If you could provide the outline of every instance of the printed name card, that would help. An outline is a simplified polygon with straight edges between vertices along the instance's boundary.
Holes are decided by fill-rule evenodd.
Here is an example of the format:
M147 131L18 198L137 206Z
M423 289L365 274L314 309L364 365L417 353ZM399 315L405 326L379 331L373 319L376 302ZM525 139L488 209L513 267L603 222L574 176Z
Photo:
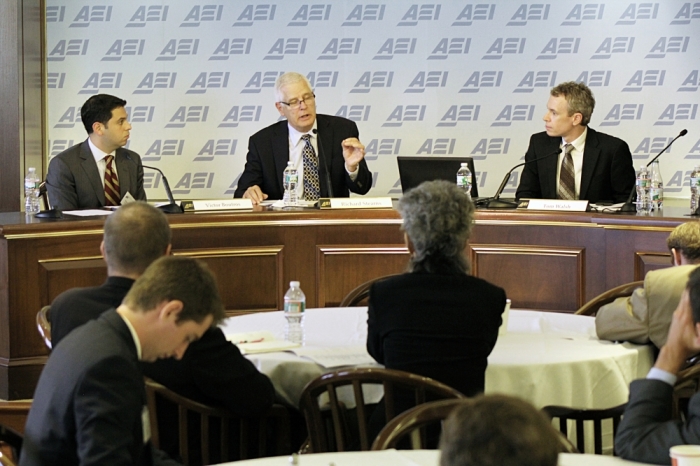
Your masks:
M342 209L387 208L392 208L393 206L392 201L390 197L359 198L323 198L319 199L319 209Z
M541 210L585 212L588 206L589 201L585 200L571 200L549 199L531 199L527 201L527 210ZM519 208L524 203L521 201Z
M183 201L181 205L185 212L214 211L245 210L252 210L253 207L251 199L226 199L222 200L205 200Z

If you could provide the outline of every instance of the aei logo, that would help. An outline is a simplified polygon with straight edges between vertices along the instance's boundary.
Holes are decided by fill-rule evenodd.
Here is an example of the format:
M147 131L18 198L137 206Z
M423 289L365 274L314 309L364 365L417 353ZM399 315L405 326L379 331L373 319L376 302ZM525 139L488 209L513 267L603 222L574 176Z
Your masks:
M397 105L388 117L382 127L401 127L404 122L408 122L423 121L424 119L426 109L426 105Z
M89 42L89 39L72 39L68 40L59 40L47 57L47 61L64 61L67 56L83 56L87 54Z
M71 147L75 144L73 139L61 139L57 140L48 140L49 152L49 156L53 157L57 155Z
M423 93L426 88L440 88L446 86L448 75L448 71L420 71L413 79L404 93Z
M550 88L556 85L557 71L536 71L532 70L527 72L512 93L532 93L537 88Z
M436 124L436 127L455 127L458 122L469 121L478 121L481 105L467 104L469 105L454 105L450 107L442 117L439 123Z
M652 87L663 86L666 70L637 70L630 79L622 90L622 92L637 92L641 91L643 87Z
M356 122L367 121L369 120L369 118L371 107L370 105L342 105L334 115L346 118Z
M194 162L213 161L215 156L231 156L235 155L237 144L237 139L209 139L204 145L193 160Z
M82 125L80 114L81 106L72 106L67 108L54 126L54 128L74 128L76 123Z
M155 89L172 89L175 85L177 74L176 72L148 72L141 81L137 87L137 89L133 91L133 94L152 94Z
M689 36L677 36L675 37L660 37L656 43L645 57L646 58L664 58L667 53L685 53L687 50L690 38Z
M575 81L583 83L590 87L605 87L609 86L612 71L600 71L583 71Z
M700 71L696 69L691 71L690 73L685 79L682 84L678 89L677 92L696 92L700 85Z
M45 10L46 20L47 23L56 22L63 22L65 15L65 6L47 6Z
M556 59L559 54L577 54L580 43L580 38L552 38L545 46L537 57L536 60L549 59Z
M223 5L194 5L179 27L199 27L202 22L213 22L220 21L223 13Z
M386 4L374 4L364 5L360 4L355 6L346 19L342 24L342 26L361 26L364 21L379 21L383 20L386 7Z
M503 74L503 71L474 71L460 89L457 93L478 93L483 88L487 88L500 87Z
M601 20L603 16L605 4L602 3L584 4L579 3L574 5L572 9L561 24L563 26L580 26L583 21L588 21Z
M145 27L147 22L163 22L167 21L168 7L167 5L143 5L138 7L125 27Z
M527 121L531 121L534 115L535 105L506 105L499 114L491 125L493 127L504 127L511 126L512 122Z
M133 56L142 55L145 45L145 39L117 39L105 54L101 61L121 61L123 56Z
M348 55L359 55L361 40L360 38L332 38L323 50L317 59L318 60L336 60L341 54Z
M230 72L201 72L192 84L186 94L204 94L209 89L214 89L227 88L229 79Z
M448 55L461 55L468 54L471 42L471 38L443 38L438 43L428 57L428 60L444 60L448 58Z
M381 155L396 155L400 154L401 145L402 139L397 139L387 138L385 139L373 139L368 142L365 147L366 159L369 160L376 160Z
M497 38L492 44L486 52L486 53L482 58L482 60L500 59L507 54L523 54L525 46L526 38Z
M47 88L52 89L62 89L64 85L65 81L66 73L53 73L49 72L51 73L47 73Z
M632 53L635 39L634 37L609 37L604 39L590 59L610 59L613 53L616 54L627 54Z
M681 25L690 24L691 20L700 18L700 3L694 3L692 4L688 2L683 4L673 20L670 24L673 25Z
M676 121L680 121L695 120L697 115L698 104L669 104L664 111L663 111L654 124L656 126L667 126L674 125Z
M337 82L339 73L338 71L310 71L306 76L310 83L313 89L322 88L331 88L336 87Z
M441 4L420 4L422 5L413 4L406 12L397 26L416 26L419 21L438 21L441 7Z
M78 94L98 94L101 90L108 89L119 89L122 77L122 73L106 72L104 73L92 73Z
M307 41L307 38L293 38L287 39L279 38L272 46L263 60L282 60L287 55L304 55Z
M215 60L228 60L231 55L249 55L252 47L252 38L236 38L234 39L223 39L221 43L217 47L209 59L210 61Z
M622 121L631 120L629 121L641 120L644 104L614 104L610 111L607 114L600 126L618 126Z
M372 88L387 88L391 87L394 75L394 71L365 71L349 92L350 93L369 93Z
M471 152L470 155L473 159L478 160L486 159L488 155L507 154L509 149L511 138L484 138L479 140Z
M69 26L71 28L80 28L89 27L92 22L109 22L111 18L113 6L96 5L90 6L86 5L81 8L73 21Z
M517 10L506 25L507 26L526 26L528 21L536 21L538 20L543 21L548 19L548 15L550 8L550 4L522 4Z
M659 3L631 3L625 10L620 17L620 18L616 23L616 25L635 25L637 20L657 19Z
M461 11L451 26L471 26L474 21L489 21L493 20L496 7L496 4L467 4Z
M171 39L166 45L160 53L160 54L156 59L156 61L174 61L178 56L197 55L199 39Z
M254 73L241 91L242 94L247 93L260 93L263 88L274 88L274 85L278 77L285 73L282 71L259 71Z
M658 153L668 144L673 140L673 137L644 137L632 152L632 158L635 159L645 160ZM666 151L667 153L671 153L672 147L669 147Z
M389 60L393 59L394 55L404 55L413 54L415 50L417 39L413 38L388 38L379 49L373 59L374 60Z
M178 156L182 155L185 143L185 139L156 139L149 147L142 156L142 160L145 162L160 161L162 157Z
M184 128L189 123L201 123L206 122L209 109L209 106L181 106L176 111L171 118L168 124L165 125L165 128Z
M255 122L259 121L262 110L262 106L248 105L240 106L236 105L231 108L218 126L220 128L227 128L238 127L240 122Z
M276 4L260 4L258 5L247 5L237 19L237 21L232 25L235 27L248 27L252 26L254 22L265 21L273 21L276 8Z
M183 175L172 190L174 195L189 195L192 189L202 189L211 188L212 186L215 174L214 172L188 172Z
M287 26L307 26L310 21L329 21L331 10L331 4L312 4L314 5L305 4L301 6Z
M438 138L434 139L430 138L425 140L416 153L416 155L450 155L454 154L454 150L457 140L453 138Z

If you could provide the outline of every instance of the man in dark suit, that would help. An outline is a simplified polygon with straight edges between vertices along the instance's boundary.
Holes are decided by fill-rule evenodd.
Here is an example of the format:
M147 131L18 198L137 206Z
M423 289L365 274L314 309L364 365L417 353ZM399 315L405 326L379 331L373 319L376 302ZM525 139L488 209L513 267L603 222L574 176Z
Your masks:
M630 386L630 397L615 439L615 449L617 454L625 459L656 464L671 464L669 449L673 446L687 444L700 444L700 394L695 394L690 400L685 421L671 419L673 390L678 374L689 357L700 352L700 268L696 268L690 275L687 286L673 316L666 343L661 349L654 366L645 379L633 381Z
M126 101L114 96L99 93L87 100L81 108L81 119L89 137L85 141L66 150L51 159L46 179L50 205L59 210L70 210L100 208L107 206L119 205L125 196L130 200L147 200L143 184L143 168L138 153L122 148L127 142L131 128L125 109Z
M190 343L200 338L207 329L225 317L214 274L202 263L191 258L167 256L155 261L134 284L121 305L73 332L54 349L41 375L27 420L20 460L20 466L55 464L117 465L177 464L151 446L145 390L138 362L173 357L180 359Z
M275 105L280 114L288 120L275 123L250 137L246 164L233 197L250 198L255 205L266 199L283 199L283 171L291 160L298 172L298 199L316 200L320 197L348 197L350 192L366 194L372 186L372 176L364 159L364 147L358 139L359 133L355 122L339 117L316 114L315 96L307 79L301 74L290 72L279 77L275 85L276 101ZM310 157L304 155L307 146ZM326 167L330 173L326 177ZM329 190L328 179L331 185Z
M532 135L525 157L525 163L515 198L574 199L588 200L592 203L605 202L625 203L635 183L635 173L628 145L622 140L594 130L588 126L596 102L591 91L584 83L566 82L552 88L547 105L547 111L544 117L546 131Z
M105 311L113 307L118 307L135 281L154 260L170 253L171 231L165 215L154 207L142 202L135 202L121 207L105 221L104 238L100 248L108 268L108 280L99 287L71 289L61 294L52 303L49 315L52 328L52 343L54 348L63 344L63 339L76 328L98 317ZM269 378L258 371L252 363L242 356L238 348L227 340L220 328L209 328L198 341L192 343L181 360L167 359L142 363L142 369L145 375L184 396L209 405L224 406L236 415L254 417L266 412L275 400L275 391Z

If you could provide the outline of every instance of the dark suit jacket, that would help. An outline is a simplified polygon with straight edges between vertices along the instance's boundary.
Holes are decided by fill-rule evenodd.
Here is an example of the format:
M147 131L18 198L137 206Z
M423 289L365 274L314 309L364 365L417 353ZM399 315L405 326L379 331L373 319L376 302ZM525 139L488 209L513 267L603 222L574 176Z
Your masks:
M26 424L20 466L56 464L61 465L125 465L178 464L151 447L150 442L144 443L143 416L146 404L143 377L138 364L136 345L126 324L114 309L76 331L55 348L42 372Z
M220 328L211 328L201 338L190 345L181 360L164 359L151 363L141 363L142 370L145 375L184 396L209 405L224 406L237 415L254 417L264 413L275 401L275 391L269 378L258 371L252 363L242 356L237 347L226 340ZM64 337L77 327L100 316L104 311L120 304L134 281L123 277L109 277L105 283L99 287L68 290L57 297L52 304L49 315L52 327L52 342L55 349Z
M283 182L283 172L289 160L289 137L288 122L284 120L267 127L250 137L246 164L233 197L240 198L250 186L258 185L264 193L268 195L268 199L282 199L284 191ZM359 163L359 172L354 182L347 173L343 156L341 142L350 137L359 137L359 132L354 122L344 118L318 114L317 123L319 146L319 160L321 191L321 197L329 197L329 192L326 180L323 160L324 156L329 168L334 197L348 197L350 191L360 194L366 194L372 186L372 176L364 159Z
M700 444L700 395L696 394L691 398L688 409L688 418L685 423L671 419L673 387L663 381L648 379L641 379L632 382L630 386L630 398L615 439L615 448L617 456L634 461L657 464L671 464L669 450L672 446L686 444Z
M481 279L464 274L446 275L419 273L408 273L373 284L369 296L367 349L374 359L388 368L406 371L435 379L452 387L469 396L483 392L488 357L496 342L506 299L505 291Z
M104 188L96 164L87 140L64 151L51 159L46 178L49 200L53 208L61 210L68 210L100 208L105 206ZM143 184L143 169L140 157L137 153L120 147L114 152L120 187L120 192L122 199L128 191L137 200L147 200Z
M596 131L589 127L585 143L579 198L594 203L605 201L618 203L626 201L635 183L635 173L628 144L620 139ZM557 175L557 156L553 155L537 162L525 163L515 198L557 199L556 179ZM561 137L550 137L544 132L532 135L525 158L525 162L560 151Z

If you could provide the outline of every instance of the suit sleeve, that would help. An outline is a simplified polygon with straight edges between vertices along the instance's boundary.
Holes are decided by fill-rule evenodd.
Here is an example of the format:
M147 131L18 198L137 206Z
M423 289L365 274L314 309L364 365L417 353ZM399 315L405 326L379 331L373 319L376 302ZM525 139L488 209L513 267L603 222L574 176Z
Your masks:
M542 198L541 186L539 178L538 167L538 163L526 163L523 167L521 175L520 182L516 191L516 199L530 198L537 199ZM525 156L525 161L528 162L536 158L533 142L533 137L531 137L528 149Z
M358 165L358 173L353 181L345 169L346 184L349 190L354 193L364 195L369 191L372 185L372 173L370 172L364 157ZM351 133L348 137L354 137L359 139L359 131L355 122L351 122Z
M81 466L98 465L133 465L138 463L138 456L143 452L144 444L142 422L142 414L144 407L144 390L142 378L134 375L135 368L121 357L112 357L91 368L76 387L74 415L76 420L77 434L77 451Z
M51 206L59 210L75 210L79 208L76 186L74 177L70 169L64 161L58 157L54 157L49 164L46 180L48 194Z
M373 295L376 296L376 289L374 284L370 289L368 304L368 321L367 352L379 363L384 365L383 345L378 320L377 322L376 308L373 304Z
M697 394L691 399L688 412L688 418L685 423L671 419L673 386L659 380L643 379L633 381L630 387L630 398L615 439L615 452L624 459L655 464L671 464L669 450L672 446L684 444L700 444L700 398Z
M234 194L234 198L241 198L247 189L251 186L257 185L262 188L263 180L263 167L261 161L259 152L253 138L249 138L248 151L244 170L240 177Z
M648 299L644 288L637 288L630 297L619 298L611 303L601 307L598 311L595 318L596 330L599 339L614 341L629 341L641 344L650 342L649 330Z
M636 176L633 164L631 152L627 143L620 140L621 144L618 145L612 159L611 174L611 183L613 191L613 199L615 203L626 202L635 183Z
M236 415L244 417L256 417L261 415L269 409L275 401L276 393L271 381L265 374L260 373L252 363L242 355L237 347L226 339L220 328L210 329L211 334L204 345L191 345L189 350L195 350L187 359L194 383L205 396L218 402Z
M134 153L138 158L138 162L136 168L136 192L133 196L138 200L147 201L146 193L144 187L144 170L140 156Z

